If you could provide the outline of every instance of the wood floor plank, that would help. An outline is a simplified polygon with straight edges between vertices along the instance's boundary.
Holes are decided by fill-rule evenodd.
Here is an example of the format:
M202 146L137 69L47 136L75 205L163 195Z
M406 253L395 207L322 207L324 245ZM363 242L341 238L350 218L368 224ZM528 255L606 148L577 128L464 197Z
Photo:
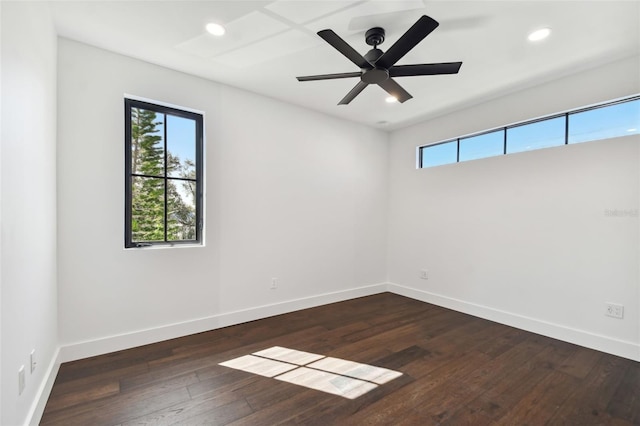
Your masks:
M385 399L400 389L415 381L410 376L404 375L390 382L386 383L354 400L350 400L346 403L340 399L337 405L335 400L328 400L312 405L307 410L295 410L294 414L287 420L295 424L328 424L326 425L340 424L346 419L353 421L357 420L359 424L371 423L371 418L362 423L358 416L360 412L373 404Z
M326 401L332 401L331 404L335 405L344 402L343 399L337 396L303 388L296 392L294 396L288 399L285 403L270 405L261 410L236 420L228 424L235 426L253 426L262 424L266 425L295 424L292 419L300 413L304 413L316 409L316 407L324 405ZM296 385L286 384L292 387Z
M41 425L107 425L112 426L155 425L275 425L282 424L327 425L496 425L501 424L640 425L640 363L628 360L389 293L375 295L303 310L64 364L60 368L41 421ZM280 346L394 370L403 374L353 400L223 366L219 363L269 348Z
M116 380L111 380L105 383L95 384L85 391L83 392L69 392L57 394L48 405L48 411L52 412L68 408L80 404L84 404L104 398L116 395L120 392L120 383Z
M91 368L85 371L74 371L73 374L67 374L64 363L60 368L52 392L60 395L72 392L76 392L92 386L99 386L109 381L116 380L133 375L144 374L148 372L149 368L146 362L140 362L134 361L131 365L115 366L111 369L103 367L102 371L97 371Z
M579 378L585 378L596 365L603 355L602 353L594 350L585 349L574 351L571 357L567 358L559 368L559 370Z
M403 412L414 411L424 416L432 414L427 410L419 410L418 407L431 407L432 396L443 392L448 395L452 394L461 384L455 380L466 375L476 367L478 363L483 363L488 359L486 355L474 352L460 354L434 371L422 374L420 380L415 380L387 397L372 404L352 416L352 418L365 423L369 417L390 418L400 418ZM427 370L431 370L427 363L421 363Z
M480 411L471 408L467 406L457 409L453 414L438 423L442 425L458 425L481 426L493 425L495 423L494 419Z
M509 350L527 338L527 332L514 328L505 326L504 331L501 335L495 336L496 338L488 339L478 350L486 354L492 358L494 358Z
M195 419L204 414L209 415L212 420L212 424L225 424L239 418L244 417L254 412L245 400L230 393L223 393L216 396L210 395L206 397L194 398L182 400L173 405L168 406L122 423L122 426L149 425L158 426L167 426L177 424L190 424L198 422Z
M628 365L627 369L622 377L621 382L607 408L608 413L615 417L631 422L635 424L640 424L640 366L636 363L625 360L624 364Z
M225 425L239 418L243 418L253 412L247 402L242 400L238 400L224 405L211 407L200 414L197 415L179 419L171 425L179 426L190 425L188 426L211 425Z
M160 342L161 348L157 350L149 350L148 344L143 351L138 348L106 354L98 357L94 357L84 360L65 363L61 366L57 379L60 383L79 379L86 379L92 377L98 377L105 374L109 375L115 370L141 369L146 369L149 361L158 358L166 356L171 352L171 348L164 348L163 342Z
M125 397L116 396L87 404L74 406L67 410L56 411L45 415L41 423L43 425L94 425L98 426L122 423L156 411L165 406L172 406L181 401L189 400L187 389L183 387L167 393L144 398L137 398L132 395Z
M49 421L53 424L65 424L69 422L73 423L77 420L80 424L85 419L92 424L107 424L120 423L147 413L155 411L168 403L174 404L178 402L190 399L187 387L189 383L193 383L197 379L194 374L172 377L148 386L143 386L118 393L109 397L91 401L83 404L77 404L69 408L54 411L48 406L55 404L56 398L51 398L45 410L43 421Z
M567 357L577 346L554 340L542 339L535 335L529 335L527 339L521 341L515 346L461 380L469 386L479 389L477 397L467 403L463 410L467 410L473 413L479 413L496 421L506 416L512 408L533 391L538 384L549 375L558 361ZM460 402L465 405L465 400Z
M526 365L515 369L508 379L494 381L495 387L483 393L479 391L476 397L461 409L469 409L474 412L478 412L497 421L507 416L510 410L521 400L528 394L533 391L537 384L551 372L548 370L536 369L532 369L530 365Z
M580 381L574 377L561 372L551 371L504 416L498 421L498 425L529 424L546 424L556 413L563 404L566 399L578 388Z
M622 365L625 361L620 358L607 356L599 354L599 360L582 382L580 386L570 395L565 404L562 405L550 421L550 423L566 424L572 422L578 424L609 424L614 422L614 417L606 409L623 382L626 372ZM592 355L585 349L585 358L593 359ZM561 365L561 371L566 371L565 367ZM622 403L620 399L615 399L618 403ZM576 370L572 368L568 371L575 372Z

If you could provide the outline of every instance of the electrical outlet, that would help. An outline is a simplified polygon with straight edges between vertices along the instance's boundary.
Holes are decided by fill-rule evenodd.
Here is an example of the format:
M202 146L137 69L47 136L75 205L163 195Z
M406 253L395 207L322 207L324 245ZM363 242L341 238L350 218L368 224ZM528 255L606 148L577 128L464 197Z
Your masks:
M20 396L23 392L25 387L25 368L23 364L19 369L18 372L18 392Z
M426 269L422 269L420 273L420 278L425 280L429 278L429 271Z
M271 287L269 287L273 290L277 289L277 278L275 277L273 277L271 281Z
M30 353L30 372L32 375L34 371L35 371L37 363L36 364L35 349L33 349Z
M615 318L622 319L624 315L624 306L619 304L611 303L606 303L606 308L605 315Z

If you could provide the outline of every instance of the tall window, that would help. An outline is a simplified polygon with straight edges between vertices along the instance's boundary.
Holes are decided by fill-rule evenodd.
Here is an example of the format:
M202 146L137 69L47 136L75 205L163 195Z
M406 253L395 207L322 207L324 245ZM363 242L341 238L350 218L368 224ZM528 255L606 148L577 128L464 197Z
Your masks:
M202 243L202 206L203 182L202 178L203 126L203 116L196 113L130 99L125 99L125 244L127 248L157 245L198 244Z

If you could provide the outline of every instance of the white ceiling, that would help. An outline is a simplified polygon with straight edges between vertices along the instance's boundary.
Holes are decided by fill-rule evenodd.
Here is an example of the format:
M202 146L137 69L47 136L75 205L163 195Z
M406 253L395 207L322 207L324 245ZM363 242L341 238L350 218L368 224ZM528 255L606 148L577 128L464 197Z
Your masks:
M335 116L381 128L395 129L489 99L517 89L640 53L640 1L506 1L353 0L199 1L93 1L51 1L57 32L62 36L167 67L251 91ZM424 13L441 24L397 64L463 61L458 75L403 77L395 78L414 98L404 103L386 104L386 92L376 86L369 86L349 105L336 105L357 82L358 78L298 83L295 76L358 71L357 67L315 34L318 30L330 28L363 55L371 48L364 42L364 31L378 25L386 29L387 39L379 48L386 50ZM549 39L536 43L527 42L526 35L539 27L551 27L553 31ZM209 35L204 28L209 21L224 24L228 34L219 38Z

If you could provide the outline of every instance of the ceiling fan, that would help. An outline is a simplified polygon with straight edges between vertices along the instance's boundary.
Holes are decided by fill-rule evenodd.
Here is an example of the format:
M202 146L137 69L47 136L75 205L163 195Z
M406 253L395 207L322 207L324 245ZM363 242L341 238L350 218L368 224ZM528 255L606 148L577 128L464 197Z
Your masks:
M376 47L384 41L385 35L384 29L380 27L375 27L368 30L365 35L366 44L373 46L363 57L333 31L329 29L319 31L317 34L362 70L354 72L317 75L296 77L299 82L308 81L360 77L360 81L356 85L337 105L348 105L365 87L371 84L376 84L402 103L413 97L392 78L397 77L448 74L457 74L463 62L402 65L394 64L404 56L434 30L438 27L439 23L430 17L424 15L410 28L385 52Z

